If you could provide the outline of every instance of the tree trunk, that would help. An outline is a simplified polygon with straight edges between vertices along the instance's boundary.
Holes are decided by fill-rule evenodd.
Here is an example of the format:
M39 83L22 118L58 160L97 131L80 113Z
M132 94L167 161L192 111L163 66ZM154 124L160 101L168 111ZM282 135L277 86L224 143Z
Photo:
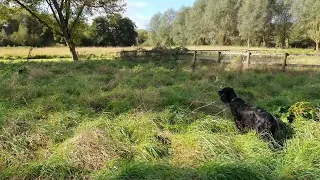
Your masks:
M316 51L319 51L319 42L316 42Z
M75 46L71 41L65 39L66 43L69 48L70 52L72 56L72 58L74 61L78 61L79 60L78 55L76 51Z
M285 48L288 49L289 47L289 40L290 39L286 38L285 43Z
M284 49L285 47L286 39L283 37L280 38L281 49Z
M265 47L266 47L266 43L265 36L263 36L262 42L262 46Z
M72 55L72 57L74 61L78 61L79 60L78 55L77 53L74 45L69 45L69 49Z
M250 48L250 38L248 38L247 41L247 47Z
M226 35L223 35L223 41L222 39L223 43L222 41L223 46L227 45L227 43L226 40L227 42L226 38L227 40Z

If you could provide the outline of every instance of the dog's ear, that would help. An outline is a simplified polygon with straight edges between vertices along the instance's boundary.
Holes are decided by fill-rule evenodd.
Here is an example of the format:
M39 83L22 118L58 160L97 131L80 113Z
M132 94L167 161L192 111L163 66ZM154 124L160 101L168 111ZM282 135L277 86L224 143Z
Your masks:
M229 97L227 96L229 96L227 92L223 90L219 91L218 91L220 99L223 103L229 103L230 101L229 102Z
M229 91L224 93L226 103L231 103L231 102L233 98L232 99L231 95Z
M234 89L229 87L227 91L228 93L228 95L230 99L229 99L231 103L232 99L233 99L237 97L238 97L234 90Z
M219 93L220 98L222 102L227 103L231 103L232 100L237 97L237 96L233 88L227 87L225 88L221 89L223 90L218 91Z

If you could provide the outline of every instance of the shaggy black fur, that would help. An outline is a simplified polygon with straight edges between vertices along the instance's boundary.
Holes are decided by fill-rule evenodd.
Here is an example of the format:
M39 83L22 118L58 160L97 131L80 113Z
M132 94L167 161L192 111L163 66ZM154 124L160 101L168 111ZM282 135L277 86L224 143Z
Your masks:
M260 108L249 105L242 99L237 96L233 88L227 87L219 91L218 91L221 101L229 105L237 127L242 133L246 133L249 129L255 129L258 134L264 139L269 141L274 139L281 147L285 139L288 138L288 126L274 117L268 112Z

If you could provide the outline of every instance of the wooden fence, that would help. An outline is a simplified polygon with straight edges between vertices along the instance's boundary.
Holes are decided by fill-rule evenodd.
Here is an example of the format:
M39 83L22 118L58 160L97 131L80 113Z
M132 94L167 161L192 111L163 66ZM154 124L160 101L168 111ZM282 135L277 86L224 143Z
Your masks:
M193 55L193 67L197 66L196 65L197 61L206 60L210 60L214 63L231 63L223 60L223 56L229 55L230 56L241 56L241 62L248 67L252 66L265 64L265 62L252 62L251 59L256 56L261 57L265 56L266 57L274 57L282 59L281 63L273 63L267 64L270 66L281 67L282 70L284 70L288 67L293 67L316 68L320 68L320 54L292 54L284 53L280 54L272 53L257 53L260 51L247 51L242 51L218 50L191 50L184 52L178 52L170 51L166 52L160 51L121 51L120 54L121 57L129 57L133 58L144 57L162 56L171 55L178 59L180 56L189 55ZM292 57L307 56L312 56L319 57L319 64L293 64L288 63L288 56ZM202 57L198 54L205 54L203 53L211 54L210 56ZM213 55L213 54L216 54L216 60Z

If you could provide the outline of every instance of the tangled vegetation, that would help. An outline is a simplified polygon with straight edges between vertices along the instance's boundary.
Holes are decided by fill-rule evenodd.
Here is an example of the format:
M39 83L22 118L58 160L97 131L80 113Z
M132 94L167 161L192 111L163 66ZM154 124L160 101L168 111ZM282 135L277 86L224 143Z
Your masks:
M320 101L320 73L308 71L292 71L282 72L275 70L226 71L210 64L198 64L195 70L191 69L192 62L163 60L151 61L99 60L101 61L58 62L0 63L0 179L204 179L320 179L320 123L307 116L302 116L292 124L296 133L287 143L285 150L277 152L270 150L265 142L257 137L254 132L240 134L236 129L226 106L219 101L217 90L225 86L230 86L236 89L240 96L252 104L262 107L286 120L289 111L297 114L301 112L316 112Z

